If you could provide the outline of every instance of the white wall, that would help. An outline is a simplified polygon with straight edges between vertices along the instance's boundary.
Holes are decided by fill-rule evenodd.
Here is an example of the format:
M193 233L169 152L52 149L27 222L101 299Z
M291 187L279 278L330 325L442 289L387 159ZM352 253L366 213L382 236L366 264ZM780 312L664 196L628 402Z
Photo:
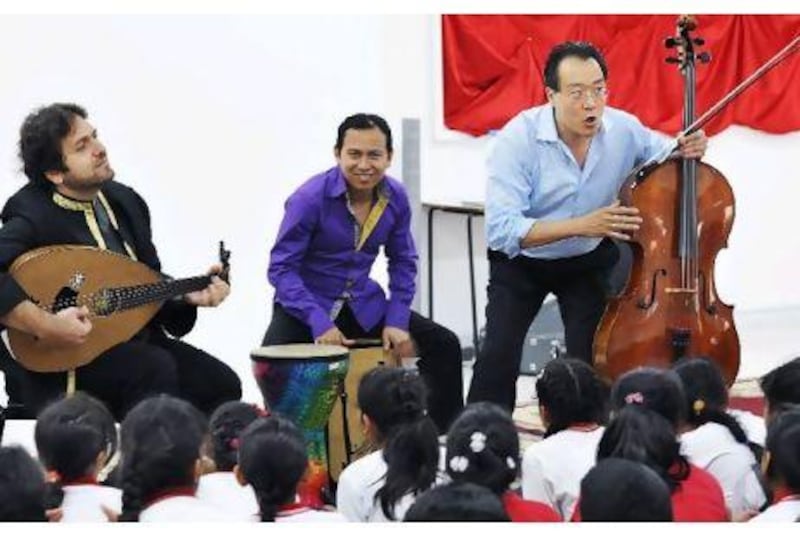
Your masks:
M438 110L438 16L200 16L5 16L0 16L0 198L6 198L25 182L14 151L20 122L33 107L55 101L75 101L86 106L106 145L119 180L137 188L151 205L155 238L166 271L175 276L197 275L215 260L217 241L223 238L233 253L233 293L218 310L201 310L199 322L187 340L228 361L242 376L246 399L260 399L250 374L249 349L259 344L269 318L272 291L265 278L268 254L280 221L284 198L307 177L333 164L332 149L337 124L349 113L365 110L384 114L399 135L401 117L421 118L423 197L427 201L482 199L485 140L442 132ZM732 181L739 201L738 217L720 281L720 293L743 308L800 303L800 285L790 282L800 254L799 238L786 215L793 214L799 174L788 164L789 153L797 153L798 135L767 139L758 134L732 131L712 141L709 156ZM453 328L467 344L471 338L464 218L436 214L436 319ZM482 222L474 224L479 318L485 302L486 263ZM385 281L382 261L373 269L378 280ZM424 312L427 295L424 275L420 285ZM403 171L397 159L389 173L399 177ZM417 244L424 259L424 237Z

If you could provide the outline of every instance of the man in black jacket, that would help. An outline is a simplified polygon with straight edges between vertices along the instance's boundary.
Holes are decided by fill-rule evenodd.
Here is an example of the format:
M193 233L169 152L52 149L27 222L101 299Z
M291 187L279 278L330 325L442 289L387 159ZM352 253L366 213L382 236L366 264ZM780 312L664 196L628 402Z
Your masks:
M134 190L113 180L114 174L96 129L88 122L86 110L74 104L53 104L36 110L26 118L21 128L19 146L25 173L30 181L9 199L0 214L3 225L0 231L0 326L22 330L56 346L75 346L84 342L92 327L87 307L70 307L53 314L39 308L7 272L14 260L25 252L44 246L60 244L88 245L120 253L160 271L160 262L152 240L148 206ZM118 419L145 396L163 392L185 398L207 413L223 402L241 397L241 385L238 377L228 366L206 353L176 339L190 331L196 320L197 306L214 307L227 298L229 285L217 276L222 265L214 265L208 272L213 275L208 288L166 302L157 315L130 340L114 346L88 364L77 369L71 378L67 372L53 373L29 372L6 358L4 365L12 370L11 392L21 394L26 407L34 413L73 386L103 400Z

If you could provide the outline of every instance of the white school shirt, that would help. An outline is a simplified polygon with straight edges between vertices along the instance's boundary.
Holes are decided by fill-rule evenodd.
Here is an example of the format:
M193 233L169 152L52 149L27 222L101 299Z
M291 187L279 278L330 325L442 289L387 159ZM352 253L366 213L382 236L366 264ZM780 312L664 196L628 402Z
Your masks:
M336 496L337 510L350 522L385 522L392 521L383 512L379 501L375 499L376 492L384 485L384 478L388 468L383 456L383 450L378 450L355 461L345 468L340 475L338 483ZM416 499L415 495L409 493L398 500L394 508L394 521L401 521L410 507ZM434 485L444 483L444 477L440 472Z
M590 430L566 429L530 445L523 454L522 467L522 495L524 499L542 502L551 506L566 520L570 520L579 495L581 480L595 464L598 444L604 432L604 427L597 427Z
M737 442L726 426L713 422L708 422L693 430L680 435L681 452L689 462L706 470L716 478L723 490L727 507L734 514L750 511L757 511L766 501L766 496L759 480L757 473L759 466L750 448L745 444Z
M61 507L63 514L60 522L109 522L108 518L102 508L103 505L115 513L120 514L122 505L122 491L117 488L94 484L63 485L64 496Z
M180 495L165 498L156 502L142 510L139 516L139 522L231 522L236 520L236 516L226 513L222 510L195 497L191 496Z
M800 499L793 498L791 499L785 499L769 507L763 512L753 518L748 522L795 522L800 519Z
M233 472L214 472L200 476L195 497L202 501L214 506L223 508L232 515L239 517L243 520L249 520L252 515L260 513L257 500L251 486L241 486L236 479Z

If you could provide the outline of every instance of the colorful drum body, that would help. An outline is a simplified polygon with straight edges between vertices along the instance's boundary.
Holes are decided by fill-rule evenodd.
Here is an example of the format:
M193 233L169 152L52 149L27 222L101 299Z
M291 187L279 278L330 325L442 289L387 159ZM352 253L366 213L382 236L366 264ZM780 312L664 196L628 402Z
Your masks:
M304 504L319 508L323 503L321 491L328 487L329 479L325 430L335 402L341 390L349 365L348 351L345 347L310 344L290 344L256 348L251 354L253 373L266 405L269 409L291 419L303 432L306 440L309 459L309 471L298 492Z

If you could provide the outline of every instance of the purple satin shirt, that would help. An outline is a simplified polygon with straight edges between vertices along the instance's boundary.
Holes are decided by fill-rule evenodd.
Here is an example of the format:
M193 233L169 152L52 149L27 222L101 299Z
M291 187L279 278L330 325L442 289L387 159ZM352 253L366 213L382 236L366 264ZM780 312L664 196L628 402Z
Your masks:
M338 166L310 178L289 197L285 205L285 213L274 245L271 251L268 279L275 288L275 298L289 314L309 325L315 338L334 326L330 314L336 300L344 296L360 325L369 331L385 317L385 324L408 331L410 307L415 291L416 264L418 257L410 230L411 211L405 189L399 181L385 175L382 184L390 202L360 250L355 250L355 234L357 223L348 207L345 178ZM388 260L389 287L390 295L388 301L380 285L368 276L381 245Z

